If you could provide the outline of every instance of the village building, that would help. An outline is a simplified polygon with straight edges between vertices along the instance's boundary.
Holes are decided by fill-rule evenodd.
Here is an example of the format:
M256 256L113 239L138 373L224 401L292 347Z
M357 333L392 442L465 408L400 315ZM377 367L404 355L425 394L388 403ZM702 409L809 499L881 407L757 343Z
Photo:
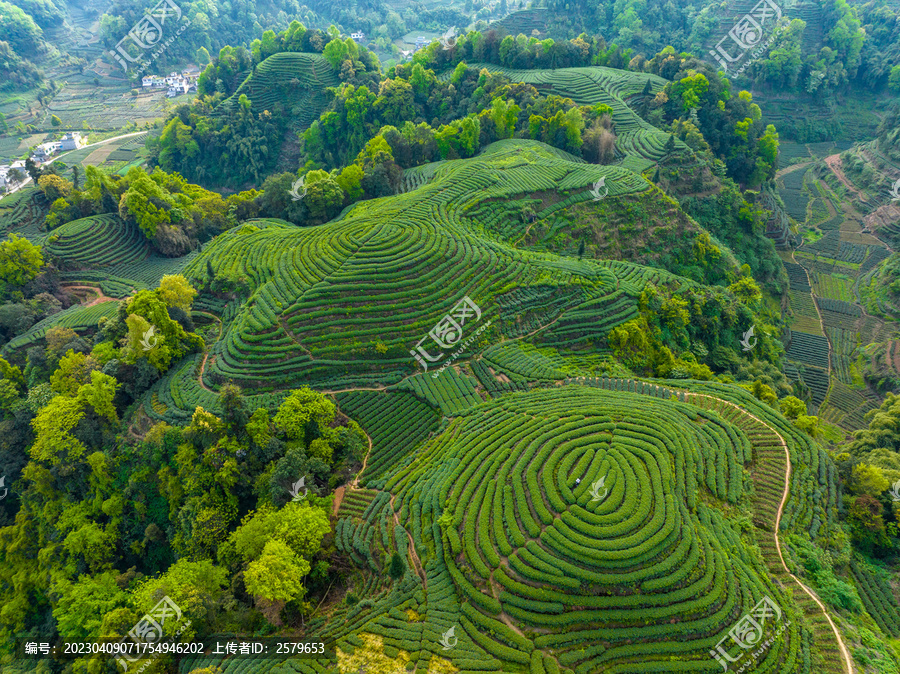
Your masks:
M67 132L62 138L60 142L61 146L61 150L65 151L78 149L84 145L85 141L79 132Z

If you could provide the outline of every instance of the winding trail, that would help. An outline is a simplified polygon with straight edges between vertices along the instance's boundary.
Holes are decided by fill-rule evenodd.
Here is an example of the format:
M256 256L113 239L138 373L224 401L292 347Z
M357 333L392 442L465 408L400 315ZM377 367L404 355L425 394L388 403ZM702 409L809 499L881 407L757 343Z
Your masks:
M712 396L685 391L688 402L692 398L705 398L729 406L763 426L777 437L785 453L785 462L784 491L776 513L775 527L772 533L782 567L787 574L819 607L832 629L842 656L845 674L856 674L851 657L837 627L823 604L812 590L803 583L792 573L785 562L779 536L780 524L784 508L790 493L791 461L787 444L783 436L767 423L734 403Z

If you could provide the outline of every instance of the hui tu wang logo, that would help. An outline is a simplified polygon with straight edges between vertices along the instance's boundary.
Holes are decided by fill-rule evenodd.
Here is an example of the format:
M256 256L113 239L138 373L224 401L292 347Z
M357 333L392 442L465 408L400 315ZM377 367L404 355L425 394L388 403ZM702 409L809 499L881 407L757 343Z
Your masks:
M151 610L140 619L120 642L123 646L114 651L122 656L117 658L117 663L121 665L124 672L128 672L130 666L134 665L146 658L154 659L156 656L142 644L162 644L164 636L176 640L193 622L189 619L182 621L182 612L179 606L168 596L164 596ZM134 671L137 674L150 665L150 661ZM129 636L133 643L129 645L127 640Z
M449 650L455 647L458 643L458 639L455 635L455 624L442 634L440 642L443 651Z
M305 476L304 476L294 483L289 491L292 496L292 501L297 502L303 500L307 496L308 490L305 486ZM304 490L302 494L300 494L300 489Z
M752 670L748 669L756 663L774 641L776 637L790 625L790 621L781 624L772 636L766 641L762 641L766 624L770 618L774 618L773 623L781 621L782 611L776 603L766 596L751 609L749 613L745 614L731 630L718 643L715 650L708 651L723 668L727 672L729 663L735 663L748 656L748 660L737 670L737 674ZM725 647L723 643L726 639L730 639L733 645ZM739 648L736 655L732 655L729 650L733 651L736 644ZM753 648L757 649L748 653Z
M143 333L140 343L144 351L151 351L158 343L158 339L155 335L155 327L151 325L149 329Z
M161 49L153 55L152 61L190 24L190 20L186 21L176 33L161 45L167 18L171 23L178 22L182 17L182 9L172 0L161 0L151 9L146 11L126 35L115 45L115 51L107 50L107 54L113 57L127 73L130 63L137 63L142 60L144 52L159 45ZM136 51L141 52L136 56L131 55Z
M609 194L609 190L605 183L605 175L593 184L593 188L589 191L593 196L593 201L598 201L603 199Z
M890 490L891 497L893 502L900 502L900 480L897 480L892 486ZM0 486L2 486L2 481L0 481Z
M451 309L450 313L442 318L428 334L437 346L442 349L450 349L459 343L463 334L463 327L467 321L476 322L480 320L482 311L467 295ZM444 357L446 352L442 351L433 357L422 345L427 337L423 337L415 346L410 353L427 373L429 363L434 363ZM455 360L472 341L491 324L490 319L461 344L459 349L453 353L441 369L431 376L436 377L451 363ZM474 316L474 321L469 320Z
M740 342L745 352L749 351L755 347L758 341L755 335L755 324L749 330L744 333L741 342Z
M455 36L456 34L456 27L454 26L447 30L439 39L439 41L442 46L444 50L448 50L452 48L456 45L457 40Z
M733 64L741 60L749 50L760 44L765 30L774 25L782 18L782 12L781 7L771 0L760 0L749 12L743 16L715 46L715 50L708 50L709 54L714 57L723 71L728 72L729 64ZM758 57L764 49L774 41L775 35L772 35L766 43L762 45L751 54L752 59ZM735 53L728 50L722 43L729 39L738 47ZM744 64L738 71L730 75L732 77L740 75L748 64Z
M293 201L298 201L303 199L307 193L307 189L304 183L304 177L301 177L293 183L290 191L289 192Z
M603 500L608 495L609 491L604 485L606 476L603 476L592 484L589 492L591 496L590 502L598 502Z
M894 182L892 187L890 191L890 195L892 196L891 202L900 201L900 178Z

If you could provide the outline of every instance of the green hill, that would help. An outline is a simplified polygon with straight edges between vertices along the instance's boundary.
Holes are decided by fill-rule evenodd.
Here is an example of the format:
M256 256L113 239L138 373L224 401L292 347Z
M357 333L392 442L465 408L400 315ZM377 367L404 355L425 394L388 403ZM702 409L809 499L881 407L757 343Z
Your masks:
M134 265L148 256L148 246L146 238L138 228L126 226L118 216L111 214L106 214L81 219L69 222L54 230L48 239L46 246L47 252L68 266L82 266L105 267L115 265Z
M603 67L563 68L552 70L517 70L489 64L472 63L471 67L487 69L491 74L499 74L513 81L530 84L545 95L557 95L568 98L581 105L606 104L612 108L617 137L616 148L623 157L620 165L637 173L647 170L664 156L664 146L671 135L654 127L636 114L626 101L630 97L640 94L649 80L651 93L656 94L664 88L668 81L655 75ZM676 150L688 149L684 142L676 139ZM442 77L449 78L449 72Z
M754 672L782 672L842 671L837 643L820 609L781 568L772 533L786 465L782 440L797 459L825 470L824 497L833 507L836 490L824 453L746 392L727 386L700 387L702 395L638 381L587 380L460 405L447 425L425 442L413 433L424 418L420 405L402 393L360 392L339 396L340 405L362 421L370 436L419 445L411 454L385 444L372 456L385 476L344 494L335 530L335 544L360 570L350 590L365 601L340 603L314 626L316 635L337 645L338 671L593 672L715 672L720 667L708 653L721 643L735 656L747 658L727 640L727 630L766 597L774 606L765 625L767 637L781 632L758 659ZM792 488L789 511L794 527L833 522L830 506L815 498L821 486L813 473L803 472ZM240 663L207 655L187 660L184 671L215 664L234 672ZM408 562L404 576L393 584L387 576L387 562L396 550ZM253 673L282 671L289 661L252 664ZM330 672L323 661L305 660L293 671ZM753 524L735 517L737 512L752 513Z
M359 203L338 220L318 227L301 229L275 221L257 221L229 231L206 246L183 273L202 284L207 277L207 261L216 275L245 275L251 286L249 302L231 307L223 320L223 338L214 345L204 373L208 386L229 379L251 387L286 388L301 379L336 388L349 381L396 382L416 366L409 351L463 296L469 296L494 323L483 338L488 343L524 324L534 331L545 326L547 342L560 345L585 340L603 340L612 327L635 316L637 298L646 280L691 283L662 270L611 261L590 261L519 249L500 239L513 234L507 225L519 207L517 200L544 194L544 206L536 216L559 226L553 215L578 205L588 211L593 203L589 187L602 176L610 192L606 202L667 203L644 179L622 168L571 162L541 143L529 141L498 142L477 158L443 162L432 181L407 194ZM504 308L515 306L517 316L502 320ZM547 293L556 293L552 311L546 309Z
M223 109L234 110L241 95L245 95L250 99L253 111L257 113L267 110L273 112L280 108L298 127L307 127L318 117L327 104L326 88L337 86L340 81L328 62L321 54L282 52L273 55L262 61L233 94L221 104Z

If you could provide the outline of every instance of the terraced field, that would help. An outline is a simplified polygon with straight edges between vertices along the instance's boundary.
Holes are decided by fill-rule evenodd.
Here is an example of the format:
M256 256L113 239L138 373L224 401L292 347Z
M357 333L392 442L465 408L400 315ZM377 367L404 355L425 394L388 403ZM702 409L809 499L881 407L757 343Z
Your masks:
M632 303L643 281L632 264L613 269L597 263L522 251L474 234L468 214L486 201L501 203L522 192L567 189L571 195L551 208L590 199L587 189L600 175L610 176L611 196L642 193L649 185L636 175L618 167L599 167L565 160L538 142L508 141L495 144L476 159L449 161L440 166L433 181L406 195L359 204L340 220L315 228L298 229L275 221L257 221L217 237L185 270L189 277L205 278L207 259L216 273L240 272L250 278L253 298L231 319L224 316L224 337L214 346L207 366L211 382L228 378L248 386L278 388L302 378L336 390L346 380L395 383L416 364L409 352L466 294L481 308L483 323L494 316L510 291L539 286L567 287L567 298L553 315L534 315L529 329L537 329L557 319L561 310L591 312L594 320L618 299ZM609 321L586 336L604 336L610 327L634 314L617 306ZM485 345L504 328L501 319L481 336Z
M107 267L117 265L132 267L148 256L148 246L146 238L137 227L127 225L114 214L94 216L69 222L54 230L48 240L46 248L49 254L62 261L67 266Z
M222 102L222 109L234 110L240 96L245 95L250 99L254 112L281 110L292 118L299 128L306 128L317 118L328 102L326 88L337 86L340 82L330 65L321 54L282 52L271 56L260 63L230 98Z
M622 166L640 174L664 156L663 148L671 135L657 129L638 116L626 103L627 98L641 93L649 80L652 94L662 91L667 81L652 74L624 71L599 66L579 68L562 68L554 70L515 70L490 64L472 63L472 67L486 69L493 74L500 74L515 82L523 82L532 85L544 94L553 94L569 98L581 105L592 105L603 103L612 107L617 136L616 149L623 155ZM676 139L676 151L688 148L683 142Z
M360 570L354 591L369 601L339 606L314 626L316 633L337 643L338 672L384 667L386 671L656 672L720 672L709 651L729 647L728 629L767 596L780 613L769 613L766 632L783 631L757 659L753 672L842 673L849 658L817 600L782 565L778 535L788 456L810 468L793 472L784 520L820 536L834 524L832 505L837 497L834 469L820 449L743 390L723 385L693 385L694 393L646 382L590 379L523 393L506 394L460 409L440 432L414 443L413 453L364 479L365 489L348 489L337 514L336 544ZM371 407L366 424L384 425L385 415L366 401L409 394L358 393L340 395L341 407L361 413L360 402ZM741 542L741 530L729 514L739 507L751 508L759 556ZM393 585L385 581L385 562L396 550L408 561L405 576ZM239 663L206 655L188 663L192 667L218 665L230 673ZM293 661L294 672L331 672L326 661ZM422 413L397 400L399 419L391 422L398 428ZM277 671L277 662L254 665L253 672Z

